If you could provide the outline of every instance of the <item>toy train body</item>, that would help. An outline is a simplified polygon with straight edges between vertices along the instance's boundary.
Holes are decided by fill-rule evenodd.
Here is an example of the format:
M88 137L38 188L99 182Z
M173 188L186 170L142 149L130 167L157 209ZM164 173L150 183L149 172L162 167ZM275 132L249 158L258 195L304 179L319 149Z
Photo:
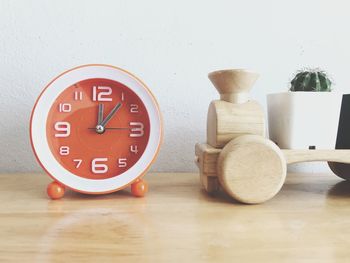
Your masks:
M350 126L346 120L350 118L350 95L344 95L338 130L337 149L321 150L301 150L281 149L273 142L267 138L265 133L266 129L264 114L262 107L255 101L249 99L249 92L258 77L256 73L244 70L223 70L210 73L209 78L220 93L220 100L213 101L209 106L207 124L207 142L195 146L196 163L199 169L201 184L208 193L213 193L222 188L233 198L243 203L252 204L265 202L275 196L284 184L287 173L287 164L299 162L318 161L328 161L330 167L334 173L345 179L350 179L350 149L350 136L344 136L350 132Z

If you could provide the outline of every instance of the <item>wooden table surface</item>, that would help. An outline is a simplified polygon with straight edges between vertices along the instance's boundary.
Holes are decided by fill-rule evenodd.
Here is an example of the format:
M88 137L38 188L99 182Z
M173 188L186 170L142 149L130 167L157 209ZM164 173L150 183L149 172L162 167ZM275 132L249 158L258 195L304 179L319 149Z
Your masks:
M167 174L151 174L146 177L150 184L150 191L146 198L133 198L127 190L103 196L89 196L69 191L63 200L51 201L46 197L45 188L50 179L44 174L0 174L0 262L84 262L234 262L311 262L350 262L350 184L332 175L308 174L289 174L287 182L280 193L269 202L258 205L244 205L236 203L222 193L215 196L209 196L199 188L198 174Z

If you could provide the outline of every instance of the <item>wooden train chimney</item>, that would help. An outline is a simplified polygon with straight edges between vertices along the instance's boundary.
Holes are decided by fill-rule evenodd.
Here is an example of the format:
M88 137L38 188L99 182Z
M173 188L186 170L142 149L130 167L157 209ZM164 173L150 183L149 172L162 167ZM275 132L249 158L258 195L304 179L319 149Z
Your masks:
M220 70L209 73L208 76L211 81L220 94L220 100L213 100L209 106L207 122L207 143L212 146L218 148L222 148L232 139L244 134L249 134L265 136L266 127L265 129L264 111L258 102L249 99L249 94L252 87L258 78L259 74L242 69L231 69L229 70Z

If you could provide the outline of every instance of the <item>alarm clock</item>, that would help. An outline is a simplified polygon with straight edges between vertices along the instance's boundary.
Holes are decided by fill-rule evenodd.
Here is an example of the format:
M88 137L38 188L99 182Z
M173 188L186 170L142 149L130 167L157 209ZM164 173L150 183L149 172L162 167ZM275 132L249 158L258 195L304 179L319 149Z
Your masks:
M43 90L37 100L32 111L30 122L30 138L32 147L39 164L54 181L47 186L47 193L53 200L63 197L66 187L75 191L88 194L102 194L114 192L131 186L131 193L137 197L146 195L148 186L143 177L154 161L159 151L162 139L162 122L159 107L155 98L143 82L132 74L123 69L107 65L94 64L81 66L68 70L52 80Z

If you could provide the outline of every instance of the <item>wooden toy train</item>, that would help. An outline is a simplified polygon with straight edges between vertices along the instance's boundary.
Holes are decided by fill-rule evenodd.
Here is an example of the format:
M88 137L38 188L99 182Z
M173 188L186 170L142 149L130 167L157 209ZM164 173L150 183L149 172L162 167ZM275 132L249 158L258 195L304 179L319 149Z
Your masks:
M196 163L199 168L201 182L208 194L219 190L220 186L233 198L243 203L251 204L262 203L272 198L279 192L284 183L287 172L287 164L314 161L328 161L331 170L337 175L345 179L350 179L349 167L350 159L350 150L343 149L317 150L303 150L281 149L273 142L266 137L266 128L263 108L255 101L249 99L249 93L258 77L257 73L244 70L223 70L210 73L208 76L220 94L220 100L213 100L209 106L207 122L207 143L195 144Z

